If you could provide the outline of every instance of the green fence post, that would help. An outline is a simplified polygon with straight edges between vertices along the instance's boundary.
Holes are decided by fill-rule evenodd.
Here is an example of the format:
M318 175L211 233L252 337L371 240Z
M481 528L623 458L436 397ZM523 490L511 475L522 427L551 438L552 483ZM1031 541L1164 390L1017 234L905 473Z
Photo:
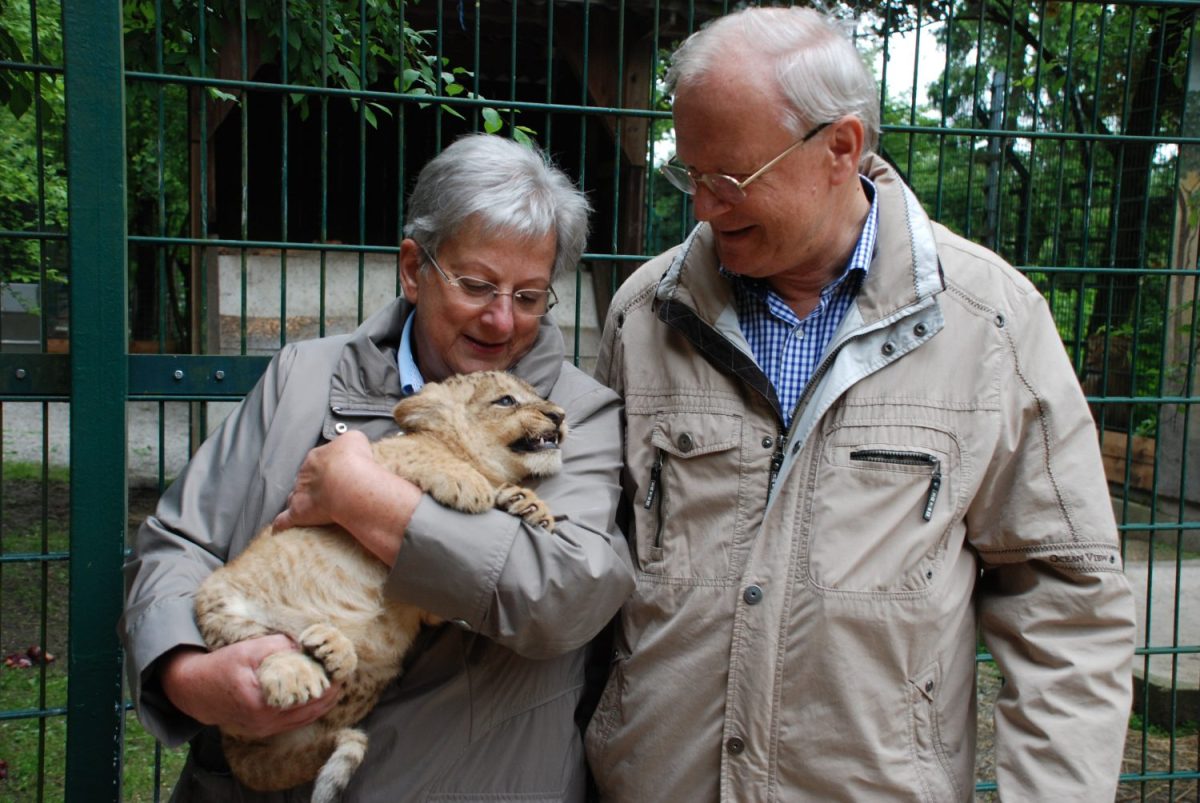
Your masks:
M126 209L122 11L120 0L68 0L64 4L64 57L67 117L70 266L71 439L70 616L66 800L75 801L120 800L122 716L121 655L114 626L122 608L122 567L126 524L126 440L127 348Z

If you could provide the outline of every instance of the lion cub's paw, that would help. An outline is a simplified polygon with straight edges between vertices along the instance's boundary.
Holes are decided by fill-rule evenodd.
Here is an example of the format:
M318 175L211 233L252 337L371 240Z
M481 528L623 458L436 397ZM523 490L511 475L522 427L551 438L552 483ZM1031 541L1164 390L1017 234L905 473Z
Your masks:
M354 646L350 639L330 624L326 623L316 623L305 629L299 636L300 645L322 665L332 681L343 682L349 679L357 667L358 660Z
M275 708L286 708L303 703L320 696L329 688L330 682L322 666L306 654L287 650L267 656L258 667L257 675L266 703Z
M555 520L549 509L548 505L527 488L507 483L496 492L495 506L513 515L519 516L531 525L542 527L548 530L553 529Z
M465 476L439 476L430 478L424 485L434 499L446 506L469 513L480 513L492 508L494 500L493 487L482 475L469 475Z

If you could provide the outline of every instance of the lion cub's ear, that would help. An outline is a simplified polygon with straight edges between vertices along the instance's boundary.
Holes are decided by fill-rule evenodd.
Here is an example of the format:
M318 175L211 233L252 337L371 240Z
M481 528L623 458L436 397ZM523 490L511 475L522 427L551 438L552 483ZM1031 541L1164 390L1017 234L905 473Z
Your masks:
M424 386L420 392L402 399L393 410L394 421L404 430L409 432L435 430L454 431L449 416L449 410L438 385L431 384Z

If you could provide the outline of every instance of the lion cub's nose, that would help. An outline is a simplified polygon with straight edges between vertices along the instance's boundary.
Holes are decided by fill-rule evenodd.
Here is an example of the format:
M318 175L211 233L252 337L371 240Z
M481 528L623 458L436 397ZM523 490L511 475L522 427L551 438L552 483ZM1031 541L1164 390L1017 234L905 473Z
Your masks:
M562 423L564 416L563 414L556 411L543 411L543 414L553 422L556 426Z

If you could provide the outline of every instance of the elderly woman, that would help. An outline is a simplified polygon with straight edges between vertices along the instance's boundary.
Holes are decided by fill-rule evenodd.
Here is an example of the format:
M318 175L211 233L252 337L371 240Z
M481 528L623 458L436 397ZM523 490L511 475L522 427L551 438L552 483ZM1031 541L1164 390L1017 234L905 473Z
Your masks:
M425 631L404 673L364 722L371 748L344 796L347 801L454 799L583 800L586 772L575 711L582 695L587 646L632 591L633 579L626 544L615 524L621 455L620 408L617 396L565 362L562 335L546 314L553 303L552 277L579 261L587 231L588 202L570 180L533 150L490 135L460 138L423 168L412 196L398 263L404 294L350 334L287 345L277 354L255 388L198 452L141 528L126 571L128 594L120 629L127 650L129 677L139 718L166 745L192 744L174 800L307 800L310 788L260 796L236 784L221 755L217 726L255 737L278 733L310 723L336 704L337 687L316 700L282 711L265 706L253 672L265 655L296 647L282 634L208 651L193 621L192 595L207 575L241 550L261 527L339 523L391 568L387 594L441 616L448 624ZM368 443L395 430L391 407L428 381L485 369L511 370L565 409L572 433L564 445L562 472L534 486L561 523L550 534L498 509L474 516L447 509L374 463Z

